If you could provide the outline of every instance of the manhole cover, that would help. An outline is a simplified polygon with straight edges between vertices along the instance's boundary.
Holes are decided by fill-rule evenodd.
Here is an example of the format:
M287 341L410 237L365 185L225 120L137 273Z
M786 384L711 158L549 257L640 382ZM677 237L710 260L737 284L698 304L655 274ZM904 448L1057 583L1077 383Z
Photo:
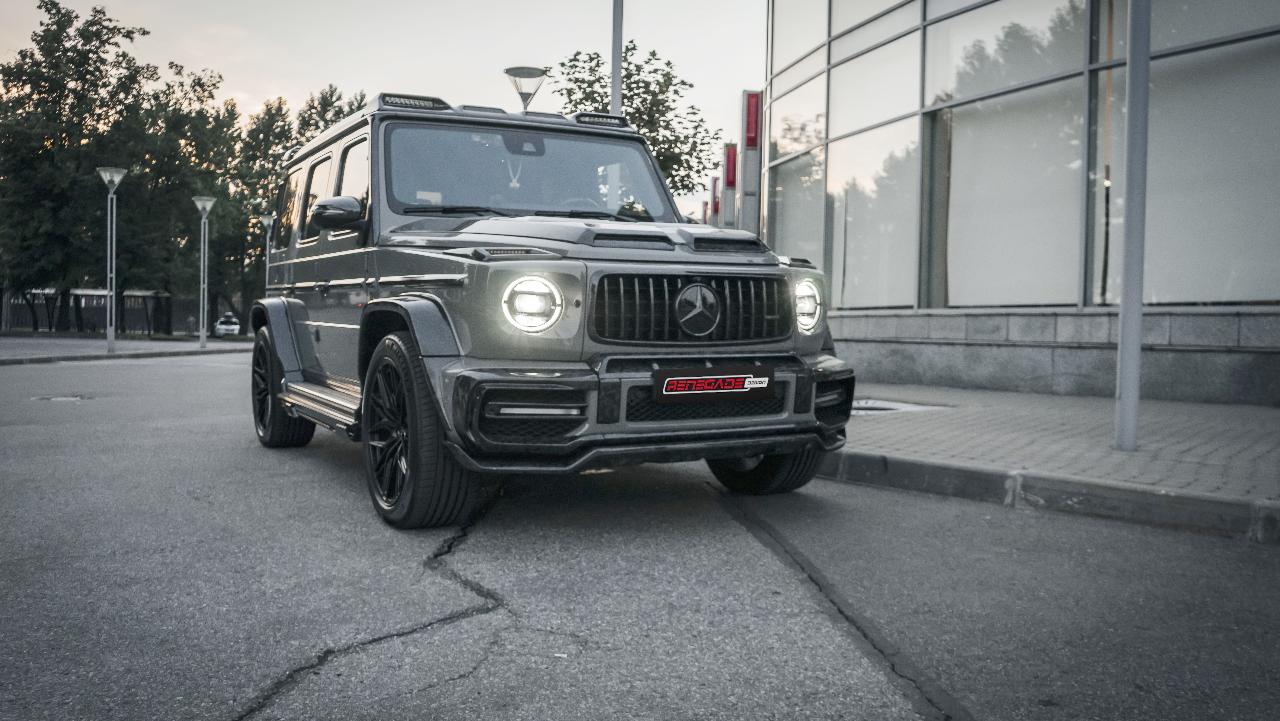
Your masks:
M78 395L54 395L33 397L32 400L39 401L62 402L87 400L91 399L91 396L76 394Z
M889 413L935 410L942 408L941 406L934 406L895 401L891 401L875 399L856 399L853 403L851 415L856 416L881 415Z

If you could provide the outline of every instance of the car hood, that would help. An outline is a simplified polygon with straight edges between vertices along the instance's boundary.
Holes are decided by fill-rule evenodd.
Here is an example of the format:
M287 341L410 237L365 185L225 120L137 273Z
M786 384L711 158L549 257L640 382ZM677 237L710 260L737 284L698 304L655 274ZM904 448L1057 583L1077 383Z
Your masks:
M488 245L512 245L536 247L558 253L564 257L685 262L779 265L778 257L768 250L754 233L695 224L631 222L536 216L519 217L488 217L461 219L424 218L394 228L381 242L385 244L438 247L482 247Z

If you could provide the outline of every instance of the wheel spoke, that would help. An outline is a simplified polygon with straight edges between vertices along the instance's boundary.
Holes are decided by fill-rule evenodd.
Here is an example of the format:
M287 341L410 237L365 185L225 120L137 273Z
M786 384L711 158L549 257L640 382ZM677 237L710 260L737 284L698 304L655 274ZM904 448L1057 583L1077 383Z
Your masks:
M368 417L365 425L366 445L372 478L380 504L387 506L395 504L407 484L409 470L409 446L407 438L407 426L408 420L403 378L395 364L388 359L383 359L371 374L366 396Z

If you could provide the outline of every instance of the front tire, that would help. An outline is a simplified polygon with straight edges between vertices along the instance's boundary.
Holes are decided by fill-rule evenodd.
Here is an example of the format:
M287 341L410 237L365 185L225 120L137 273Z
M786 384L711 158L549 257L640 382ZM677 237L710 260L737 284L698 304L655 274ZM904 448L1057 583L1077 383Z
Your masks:
M365 378L362 405L362 444L368 488L377 512L389 525L404 529L449 525L462 521L478 499L481 487L477 475L457 463L443 446L444 436L430 384L413 338L408 333L398 332L384 337L373 351Z
M290 416L278 398L277 392L281 386L283 375L269 330L265 326L256 331L252 359L252 379L251 383L252 405L256 433L260 443L267 447L300 447L308 444L315 432L315 424L308 420Z
M719 482L733 493L748 495L767 495L791 492L803 486L813 479L826 453L813 447L795 453L759 456L751 459L707 459L708 466Z

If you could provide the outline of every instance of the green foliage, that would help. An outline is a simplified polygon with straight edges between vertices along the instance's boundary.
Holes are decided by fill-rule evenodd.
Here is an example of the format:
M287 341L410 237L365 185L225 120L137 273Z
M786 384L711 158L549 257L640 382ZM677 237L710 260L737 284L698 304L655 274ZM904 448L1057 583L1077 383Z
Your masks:
M249 301L262 294L262 230L255 217L270 210L284 153L366 104L363 91L346 100L332 84L308 98L295 123L283 99L270 100L245 120L234 102L215 100L223 79L210 70L191 72L172 62L163 76L157 67L137 62L126 46L147 30L121 25L96 7L83 17L54 0L39 0L45 18L31 37L33 43L0 67L0 219L0 284L14 290L105 286L105 189L94 168L106 165L124 167L130 171L118 189L118 289L146 288L193 296L198 289L199 216L190 197L208 194L218 199L210 215L210 295L244 316Z
M331 83L317 94L311 94L298 113L297 132L300 143L305 143L333 124L363 108L366 103L366 97L363 91L356 92L349 101L343 103L343 93Z
M690 194L705 189L704 179L719 161L721 133L709 127L696 106L685 104L685 93L694 86L676 75L673 63L662 60L653 50L638 59L635 41L628 41L623 50L623 114L647 141L672 191L679 195ZM607 63L600 53L578 51L561 63L552 76L559 82L555 92L563 98L565 113L582 111L609 112L610 78Z
M105 267L105 250L92 243L87 225L105 195L94 168L122 155L111 133L129 123L144 99L143 85L158 76L155 67L138 63L119 48L147 31L118 24L97 7L81 22L78 15L52 0L42 0L38 6L47 16L32 36L32 47L21 49L13 60L0 65L0 219L0 279L7 286L30 288L44 285L68 287L90 272L90 267Z

